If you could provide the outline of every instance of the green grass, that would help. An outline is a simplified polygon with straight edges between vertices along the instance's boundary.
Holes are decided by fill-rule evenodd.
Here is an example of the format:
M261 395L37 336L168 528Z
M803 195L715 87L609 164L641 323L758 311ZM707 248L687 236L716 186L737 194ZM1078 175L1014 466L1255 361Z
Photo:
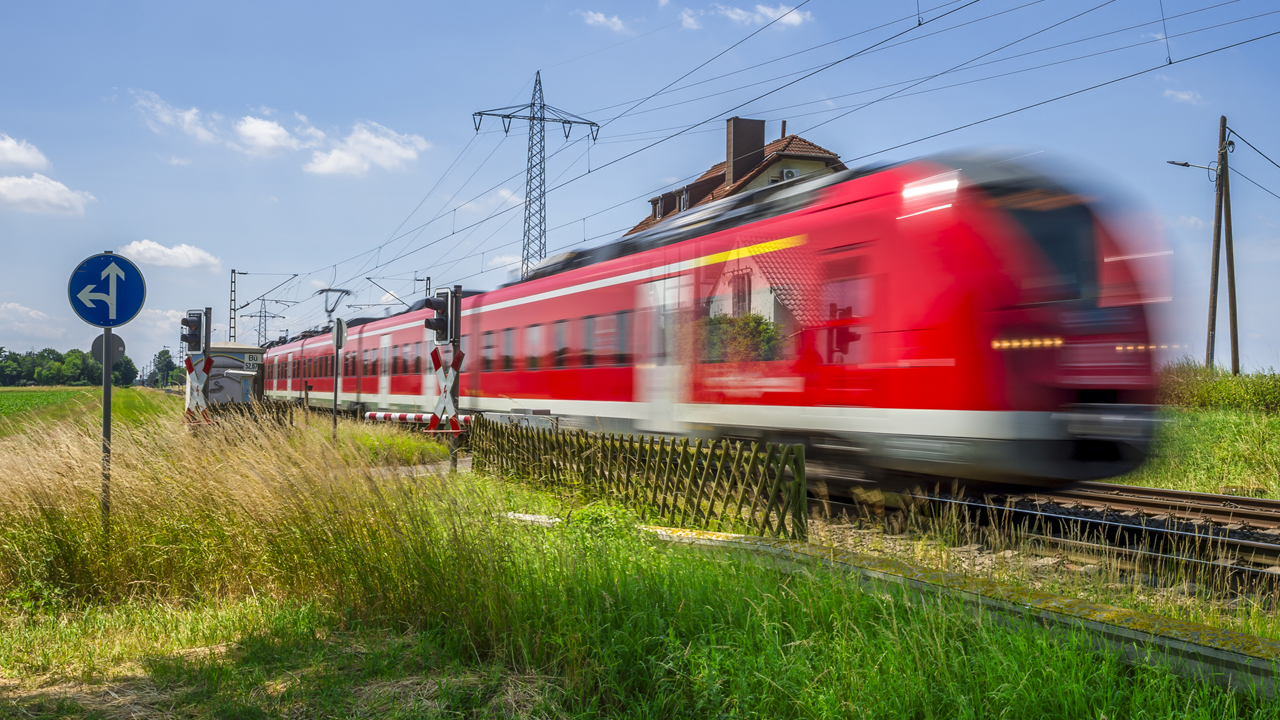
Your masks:
M1114 481L1118 483L1203 492L1219 493L1241 488L1255 488L1263 497L1280 498L1280 415L1250 410L1176 410L1167 411L1150 460L1136 471Z
M81 712L118 703L208 717L353 716L792 717L1277 717L1280 708L1173 677L1159 669L1129 667L1090 651L1087 638L1053 639L1027 623L1006 627L948 604L910 601L891 589L868 594L837 574L780 573L744 556L722 556L657 545L636 535L627 514L596 506L573 514L578 519L554 531L460 516L430 535L436 552L415 569L389 556L389 576L409 570L418 582L412 604L368 606L321 591L316 598L227 598L189 604L131 602L11 618L0 641L0 668L22 679L8 699L26 713ZM453 485L486 512L508 491L471 477ZM363 584L345 573L336 585ZM361 593L366 602L386 593Z
M750 557L665 546L638 533L631 513L467 475L410 477L380 471L351 430L334 446L319 423L259 428L230 420L197 433L159 421L122 426L118 439L111 543L102 542L92 430L52 426L0 450L0 679L0 714L47 716L161 713L208 717L430 716L611 717L1280 717L1280 707L1093 653L1086 637L1053 638L1026 624L1004 625L947 603L912 600L889 588L868 593L845 577L821 571L781 572ZM570 517L552 530L506 520L507 511L549 512Z

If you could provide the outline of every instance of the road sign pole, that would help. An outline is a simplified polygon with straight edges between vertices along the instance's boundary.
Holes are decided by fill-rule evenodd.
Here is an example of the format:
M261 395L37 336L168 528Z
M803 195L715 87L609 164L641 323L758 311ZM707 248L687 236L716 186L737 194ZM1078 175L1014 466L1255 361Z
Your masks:
M102 443L102 474L100 503L104 538L110 539L110 457L111 429L112 355L112 329L106 326L103 330L103 344L104 348L102 370L103 377L102 386L103 390Z
M335 342L334 347L334 376L332 427L332 440L337 441L337 435L338 399L339 394L341 365L340 361L341 355L341 350Z
M451 321L454 325L451 331L452 360L458 357L460 350L461 324L461 301L462 285L455 285L450 300L452 305L451 310ZM459 437L456 433L450 435L450 463L451 473L457 473L459 442ZM458 412L460 377L460 364L450 362L456 366L454 379L449 390L451 394L454 408Z
M85 259L74 269L68 282L68 299L75 313L84 321L103 330L101 359L102 373L102 476L100 501L105 544L110 541L110 476L112 367L115 359L113 328L127 323L135 317L145 303L146 291L145 280L136 266L126 258L105 251ZM121 344L119 357L123 358L123 344Z

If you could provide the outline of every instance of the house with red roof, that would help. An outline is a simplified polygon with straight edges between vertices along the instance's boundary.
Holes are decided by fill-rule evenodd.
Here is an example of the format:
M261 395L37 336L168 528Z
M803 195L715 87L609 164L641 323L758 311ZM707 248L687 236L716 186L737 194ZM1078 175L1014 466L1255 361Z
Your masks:
M726 120L726 141L725 160L714 165L693 182L650 199L651 210L649 215L625 234L637 233L674 214L727 197L772 184L802 177L813 177L845 169L838 155L796 135L787 135L784 120L780 139L765 143L765 120L734 117Z

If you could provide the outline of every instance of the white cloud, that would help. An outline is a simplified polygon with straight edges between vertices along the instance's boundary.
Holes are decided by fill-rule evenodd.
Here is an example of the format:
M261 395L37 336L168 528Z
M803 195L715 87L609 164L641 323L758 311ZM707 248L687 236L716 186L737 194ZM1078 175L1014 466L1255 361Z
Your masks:
M501 267L518 263L522 260L519 256L511 255L499 255L492 258L486 265L490 268Z
M191 164L191 160L186 158L182 158L177 156L171 156L165 161L168 163L175 166L186 166Z
M605 27L616 32L625 32L625 25L617 15L610 17L599 12L579 10L579 13L587 25Z
M174 107L159 97L155 92L131 90L137 101L136 106L142 110L149 126L154 132L159 132L165 127L175 127L202 142L213 142L217 140L217 136L204 120L199 109L195 107L185 110ZM210 118L216 121L222 117L215 112Z
M185 312L177 310L166 310L147 308L143 308L130 324L129 330L131 334L141 331L158 344L170 340L175 337L180 326L180 320L185 317ZM137 356L130 356L137 360Z
M788 13L792 8L782 3L775 7L758 4L750 11L734 7L718 6L717 11L722 15L737 23L746 25L757 24L764 24L782 17L777 24L781 26L798 26L805 22L814 20L811 12L798 10Z
M473 212L478 213L493 210L510 202L516 204L523 202L524 198L505 188L500 189L483 198L477 199L464 204L459 208L465 212Z
M15 302L0 303L0 333L11 342L18 336L25 336L32 339L51 340L62 338L66 333L65 329L51 322L48 315Z
M306 116L300 113L294 112L295 117L303 124L295 128L295 132L299 138L305 138L301 142L301 146L305 148L315 147L326 138L326 134L312 126Z
M681 11L679 18L683 28L692 30L701 29L701 24L698 19L699 13L695 13L691 10L686 8Z
M47 158L34 146L23 140L17 140L4 133L0 133L0 165L7 165L35 169L45 169L49 164Z
M401 298L394 292L385 292L379 300L379 303L387 304L400 302Z
M138 241L134 241L117 249L119 253L138 262L151 265L184 268L189 268L205 265L216 271L220 266L220 260L206 251L188 244L179 244L172 247L167 247L150 240L145 239Z
M1185 227L1198 230L1207 228L1209 224L1196 216L1181 215L1177 219L1174 224L1179 227Z
M659 0L658 4L660 8L665 7L669 4L670 0Z
M1197 105L1203 105L1202 99L1200 94L1194 91L1177 91L1167 88L1164 92L1164 97L1173 99L1178 102L1182 102Z
M7 206L20 211L47 214L60 214L83 215L86 203L95 200L94 196L87 192L71 190L61 183L38 173L33 173L31 177L16 176L0 177L0 206Z
M356 124L351 133L347 136L333 149L327 152L315 151L311 161L303 166L304 171L319 174L349 174L364 175L373 164L388 170L398 168L408 161L416 160L419 152L427 150L431 145L423 137L410 134L400 134L373 122L362 122Z
M246 147L247 151L253 153L269 153L276 150L285 149L295 150L300 147L299 141L277 122L251 116L245 116L235 123L234 128L237 134Z

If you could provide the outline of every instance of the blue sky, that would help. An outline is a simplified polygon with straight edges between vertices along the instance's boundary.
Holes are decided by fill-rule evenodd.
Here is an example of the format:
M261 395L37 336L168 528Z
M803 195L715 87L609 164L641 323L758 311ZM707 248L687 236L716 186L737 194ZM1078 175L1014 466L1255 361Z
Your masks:
M1189 58L1280 30L1280 9L1271 0L1163 0L1133 0L962 0L885 2L812 0L765 28L792 6L766 3L550 2L535 3L222 4L203 6L150 3L84 4L5 3L0 52L0 236L10 280L0 286L0 345L13 349L88 347L96 331L73 316L66 294L67 277L81 258L110 248L137 260L148 278L147 307L121 332L140 365L164 344L176 347L177 319L188 308L213 306L216 333L225 337L229 270L249 271L237 284L242 304L299 272L267 297L299 303L271 303L270 336L324 323L315 289L333 284L355 290L352 304L412 299L415 275L484 290L505 281L519 254L527 127L487 121L476 134L470 113L528 101L535 70L541 70L548 103L604 124L597 143L547 127L548 188L548 220L550 249L606 242L647 214L647 197L723 159L723 120L731 114L767 119L771 139L781 124L856 164L898 160L959 147L1012 145L1055 154L1133 198L1173 249L1173 302L1161 308L1164 339L1203 354L1213 189L1204 172L1168 166L1168 159L1206 164L1214 158L1218 117L1280 162L1279 35L1193 59ZM1246 367L1280 366L1280 322L1271 310L1273 278L1280 276L1280 200L1236 176L1233 192L1242 353ZM1280 170L1240 142L1232 166L1279 194ZM921 138L1148 69L1137 77L920 142ZM897 39L824 70L805 74L901 33ZM239 339L256 341L256 320L240 318ZM671 90L624 111L710 59ZM1227 358L1224 297L1218 354ZM344 308L345 315L381 313L386 307Z

